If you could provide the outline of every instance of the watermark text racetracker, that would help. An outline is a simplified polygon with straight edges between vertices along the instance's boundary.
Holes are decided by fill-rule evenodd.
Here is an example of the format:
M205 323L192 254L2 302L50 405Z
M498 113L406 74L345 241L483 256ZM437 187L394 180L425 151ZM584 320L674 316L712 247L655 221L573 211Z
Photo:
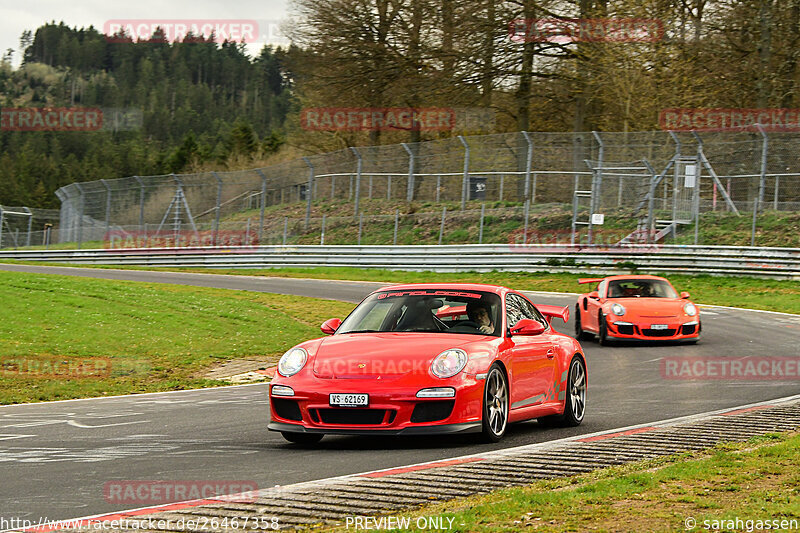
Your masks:
M369 131L407 130L442 131L448 131L453 129L455 125L455 114L452 109L442 108L308 108L301 111L301 124L304 129L324 131L356 131L360 130Z
M143 42L147 41L177 43L209 42L213 39L216 42L228 41L251 44L256 43L278 45L289 45L290 41L281 30L282 20L231 19L111 19L104 23L103 32L110 43Z
M240 480L178 480L168 481L146 480L121 480L105 482L103 491L105 500L109 503L131 505L156 505L191 500L207 500L211 499L220 501L250 503L254 502L258 495L258 487L256 481Z
M670 380L746 380L769 381L800 381L800 357L762 356L734 357L691 357L672 356L661 359L660 368L662 378Z
M12 356L0 356L0 377L9 377L43 379L72 379L105 378L111 376L112 363L110 358L102 357L86 357L78 358L67 356L62 357L56 356L38 355L34 357Z
M24 107L20 108L0 108L0 131L52 131L75 132L117 131L129 131L141 129L143 122L142 110L135 108L99 108L77 107Z
M256 231L206 230L199 231L191 230L165 231L161 232L112 230L104 236L104 247L111 250L118 249L123 250L128 249L151 248L180 248L214 246L254 246L259 244Z
M107 41L114 43L122 43L132 41L160 40L168 42L177 42L214 38L220 41L229 41L250 43L258 40L258 24L255 20L187 19L115 19L106 21L103 28Z
M400 107L383 108L373 107L322 107L302 109L300 117L301 126L308 131L445 131L471 133L494 130L496 122L495 110L488 108L448 108L441 107L422 108Z
M800 131L800 109L778 108L668 108L661 111L659 117L659 124L662 130L677 131L757 131L760 126L766 131Z

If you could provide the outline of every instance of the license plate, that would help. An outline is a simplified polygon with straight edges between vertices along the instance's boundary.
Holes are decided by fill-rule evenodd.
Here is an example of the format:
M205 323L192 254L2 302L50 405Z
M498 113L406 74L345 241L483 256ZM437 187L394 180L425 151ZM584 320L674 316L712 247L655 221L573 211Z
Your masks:
M329 403L331 406L346 407L363 407L369 404L368 394L355 394L333 393L329 395Z
M651 324L650 329L657 330L664 330L668 329L668 325L666 324Z

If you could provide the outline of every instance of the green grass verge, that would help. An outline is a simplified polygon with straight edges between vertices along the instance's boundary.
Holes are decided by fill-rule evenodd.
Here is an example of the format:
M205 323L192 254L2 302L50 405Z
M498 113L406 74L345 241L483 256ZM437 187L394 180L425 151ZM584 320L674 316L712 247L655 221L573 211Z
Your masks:
M579 476L539 482L526 487L506 489L488 494L425 507L401 516L410 518L410 527L401 531L427 531L422 527L416 527L418 518L422 526L428 518L443 518L446 526L452 518L452 531L470 532L535 531L732 531L775 530L775 525L755 527L756 520L795 520L795 530L800 519L800 473L795 466L800 463L800 437L796 434L772 434L751 439L748 443L720 445L709 451L689 453L602 470ZM752 520L752 526L735 526L727 523L738 518L744 522Z
M487 283L506 286L519 290L565 292L582 292L588 288L578 284L576 279L596 274L580 274L537 272L492 272L484 273L470 272L458 273L408 272L377 269L335 268L226 269L121 267L92 265L96 268L192 272L237 275L250 275L279 277L371 281L390 283L443 282ZM693 301L700 304L728 306L800 314L800 282L740 277L669 275L669 279L678 291L689 291ZM61 266L76 266L65 264L28 262L27 264L51 264Z
M324 319L346 314L354 305L336 301L242 291L18 273L0 271L0 385L0 404L4 404L180 389L221 384L201 378L204 369L226 360L251 356L264 357L275 362L286 349L303 340L321 335L319 325Z

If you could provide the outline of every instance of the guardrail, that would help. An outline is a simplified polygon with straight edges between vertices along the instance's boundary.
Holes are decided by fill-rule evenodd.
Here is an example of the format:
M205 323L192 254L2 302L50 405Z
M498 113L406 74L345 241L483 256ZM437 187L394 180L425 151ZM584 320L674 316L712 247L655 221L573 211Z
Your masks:
M248 268L313 267L348 267L440 272L489 271L560 271L611 274L636 270L642 273L681 273L723 275L740 275L800 280L800 248L657 245L634 244L613 246L585 245L518 245L487 244L483 245L407 246L342 246L338 245L314 246L253 246L231 247L64 250L26 250L0 251L0 260L40 261L78 264L165 267Z

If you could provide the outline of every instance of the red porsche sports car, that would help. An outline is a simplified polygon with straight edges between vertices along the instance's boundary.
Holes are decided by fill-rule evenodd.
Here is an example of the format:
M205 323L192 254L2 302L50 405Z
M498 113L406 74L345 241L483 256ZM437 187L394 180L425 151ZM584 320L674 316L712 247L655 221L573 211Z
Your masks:
M595 334L601 345L617 340L673 340L689 342L698 342L701 331L699 309L690 301L688 292L678 293L665 278L647 275L620 275L603 278L579 279L579 283L598 283L596 290L579 296L575 311L575 328L576 338L583 339L589 334Z
M417 284L386 287L370 294L344 320L330 319L320 327L329 336L304 342L287 351L279 361L277 373L269 388L271 412L270 430L279 431L290 442L313 444L325 434L363 434L414 435L480 432L487 441L500 441L509 423L532 419L578 426L584 418L587 386L586 362L580 344L571 337L557 332L549 325L553 316L568 321L569 307L535 306L522 294L503 287L475 284Z

